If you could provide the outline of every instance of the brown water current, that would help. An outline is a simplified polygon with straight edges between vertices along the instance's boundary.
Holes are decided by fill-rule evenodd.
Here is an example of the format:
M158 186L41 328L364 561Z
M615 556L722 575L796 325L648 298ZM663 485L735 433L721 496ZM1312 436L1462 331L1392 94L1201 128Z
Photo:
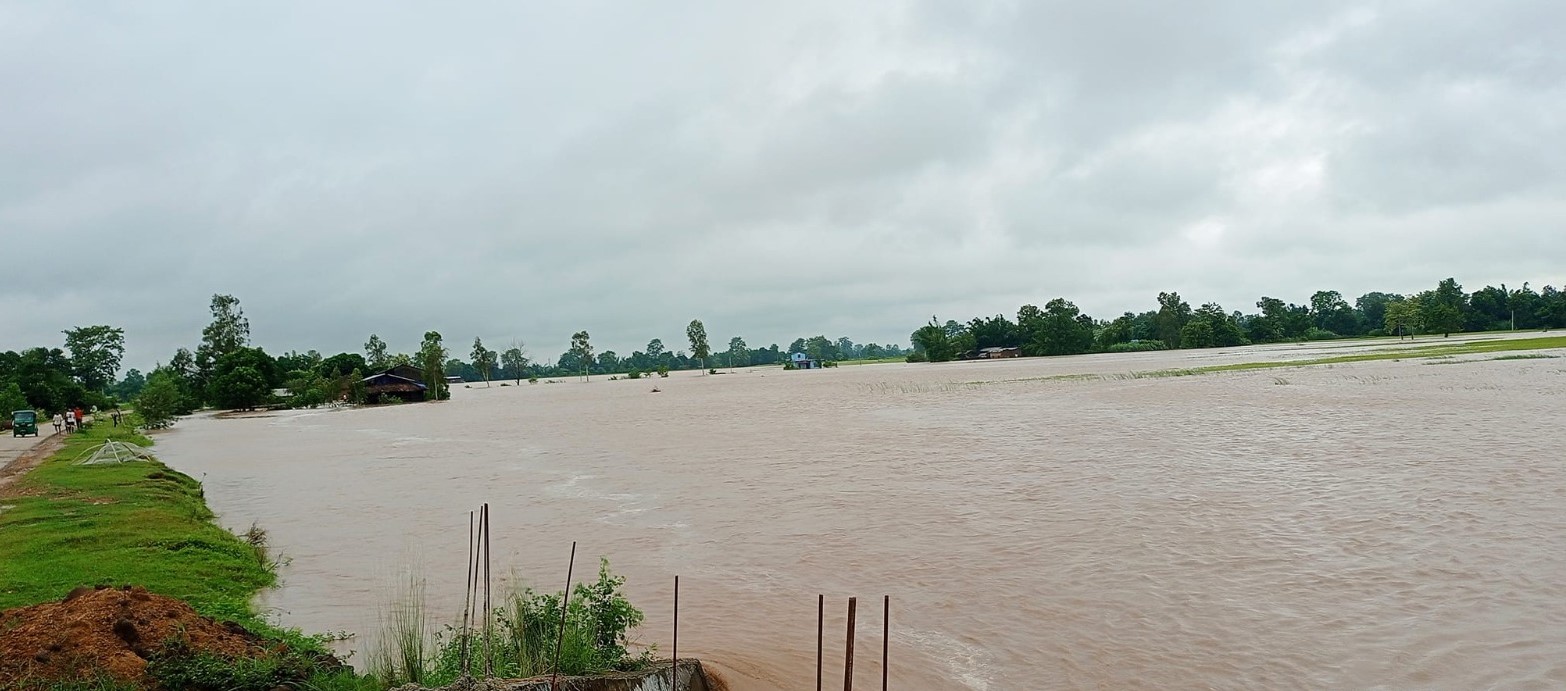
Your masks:
M755 367L713 377L684 372L662 379L457 388L451 402L339 411L295 411L246 419L191 418L157 439L163 460L205 481L207 499L229 527L263 526L284 558L283 585L263 601L286 626L363 633L352 645L363 649L401 574L413 569L425 578L434 618L455 622L462 598L469 509L491 502L496 569L541 589L560 589L572 540L580 541L576 574L591 577L597 556L607 556L648 618L639 638L668 652L672 578L681 575L680 651L717 664L736 690L814 688L816 595L827 594L827 688L840 686L845 599L860 597L856 687L878 689L882 594L892 596L891 681L898 689L1183 688L1564 688L1566 680L1566 359L1500 360L1484 355L1165 377L1064 377L1345 353L1367 346L1334 345L912 365L892 364L797 372Z

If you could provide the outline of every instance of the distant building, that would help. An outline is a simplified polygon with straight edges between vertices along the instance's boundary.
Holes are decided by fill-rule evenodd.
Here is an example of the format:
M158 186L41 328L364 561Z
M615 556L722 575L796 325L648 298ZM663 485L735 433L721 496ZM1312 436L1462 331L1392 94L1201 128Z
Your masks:
M1022 352L1020 348L1014 347L987 347L979 350L977 358L983 359L1017 358L1022 356Z
M792 353L790 356L792 364L798 369L814 369L821 368L821 363L814 359L809 358L805 353Z
M370 403L381 403L386 397L394 396L405 402L426 400L427 388L422 370L408 365L399 365L367 377L362 380L365 387L366 401Z
M449 375L444 377L444 381L449 384L461 384L466 383L462 376L456 375Z

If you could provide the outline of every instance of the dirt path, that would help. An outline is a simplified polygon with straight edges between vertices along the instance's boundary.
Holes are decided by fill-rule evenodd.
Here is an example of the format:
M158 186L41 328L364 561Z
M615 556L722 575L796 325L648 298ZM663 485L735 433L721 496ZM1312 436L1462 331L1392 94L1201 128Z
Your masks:
M17 480L61 448L66 438L63 433L54 433L47 436L41 436L34 438L5 438L6 442L14 442L0 446L0 461L8 461L0 469L0 497L9 493L9 487Z

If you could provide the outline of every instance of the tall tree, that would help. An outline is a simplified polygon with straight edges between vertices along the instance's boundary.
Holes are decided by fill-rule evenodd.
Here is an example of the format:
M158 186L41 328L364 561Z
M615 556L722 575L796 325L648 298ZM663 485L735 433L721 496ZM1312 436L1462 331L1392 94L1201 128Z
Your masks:
M929 362L941 362L953 360L956 353L946 330L933 316L930 323L914 332L910 338L917 352L916 355L923 355Z
M135 400L134 407L146 426L155 429L168 427L173 424L175 418L183 409L183 401L184 395L181 390L181 381L178 373L167 367L161 367L153 370L140 394Z
M250 327L237 298L229 295L214 294L212 298L210 308L213 320L203 331L203 347L207 349L208 356L214 360L237 349L249 345Z
M381 370L389 366L388 348L386 343L376 334L372 333L364 346L364 353L367 366L371 370Z
M1178 293L1172 292L1158 294L1159 309L1156 317L1158 337L1170 348L1179 348L1181 330L1192 317L1192 311L1188 303L1182 300Z
M729 365L731 372L735 366L744 367L750 365L750 352L747 345L742 337L736 336L730 339L728 351Z
M1413 298L1401 298L1386 303L1382 308L1384 330L1396 334L1401 341L1405 334L1411 336L1420 328L1420 311L1417 296Z
M1310 302L1314 326L1319 329L1341 335L1356 335L1360 331L1357 321L1357 315L1338 291L1318 291L1312 295Z
M269 399L271 389L284 383L282 374L278 372L275 360L260 348L241 347L222 356L214 363L212 376L208 384L207 398L215 407L235 409L253 409Z
M1084 353L1092 348L1094 335L1092 319L1081 313L1077 306L1061 297L1047 302L1039 318L1030 317L1029 322L1031 328L1023 347L1026 355L1062 355Z
M1191 320L1182 330L1181 348L1230 347L1248 343L1244 333L1233 316L1224 312L1223 308L1215 303L1207 303L1195 311Z
M514 342L511 348L500 355L500 361L505 372L519 384L527 364L527 359L524 353L521 342Z
M1369 292L1356 299L1355 306L1362 316L1365 324L1372 329L1382 328L1385 322L1385 313L1388 303L1404 299L1402 295L1380 292Z
M436 331L429 331L424 334L417 360L424 374L429 400L435 401L447 399L449 395L444 379L443 368L448 352L444 346L441 334Z
M1436 289L1421 294L1420 304L1422 311L1421 316L1425 329L1432 333L1442 333L1444 337L1462 329L1464 316L1467 309L1467 296L1452 277L1440 281Z
M64 331L66 348L72 353L70 357L73 373L88 391L103 392L115 379L124 351L124 329L103 325L76 328Z
M593 361L593 349L590 343L590 334L584 330L573 334L569 353L579 362L584 380L590 381L590 367Z
M710 348L707 335L703 323L699 320L692 320L687 328L687 334L691 347L691 356L699 360L704 375L706 368L705 360L710 354Z
M471 354L473 365L483 379L488 389L490 376L493 365L494 353L483 346L481 339L476 336Z

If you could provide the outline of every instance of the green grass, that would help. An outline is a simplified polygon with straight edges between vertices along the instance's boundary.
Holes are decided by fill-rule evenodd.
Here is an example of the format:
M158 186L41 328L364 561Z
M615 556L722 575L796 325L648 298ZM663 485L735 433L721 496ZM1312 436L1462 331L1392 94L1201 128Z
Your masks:
M268 681L264 673L310 676L296 687L329 691L375 688L373 682L346 671L325 672L314 668L314 655L325 652L325 639L275 627L258 616L248 603L257 592L276 583L275 566L266 555L263 532L252 528L250 542L216 525L199 482L158 462L77 465L96 446L110 439L149 447L151 441L126 427L99 423L68 437L63 448L19 480L0 499L0 607L2 609L60 600L78 585L134 585L187 602L202 615L238 623L271 642L278 653L265 661L277 669L247 668L242 660L230 664L210 661L195 671L235 680L247 673L254 684L271 690L284 675ZM0 683L0 689L68 691L112 690L124 687L109 680L25 680ZM242 688L231 683L223 681L223 688Z
M836 361L838 365L844 366L891 363L906 363L906 356L901 356L870 359L866 359L846 360Z
M1566 348L1566 336L1521 339L1487 339L1380 349L1369 352L1295 360L1262 361L1112 374L1073 374L1003 380L975 381L945 384L943 390L992 384L1051 381L1147 379L1181 377L1223 372L1330 365L1382 360L1426 360L1425 364L1453 364L1464 362L1449 359L1458 355L1516 351L1556 349ZM1491 360L1516 360L1557 358L1561 356L1538 353L1523 353L1487 358Z
M0 513L0 609L58 600L76 586L137 584L155 592L188 601L201 614L251 625L261 624L247 603L256 592L275 583L276 578L265 558L250 544L215 524L198 482L162 464L142 462L100 465L78 465L74 463L94 446L111 439L144 445L151 442L126 426L116 427L99 423L84 433L71 435L64 448L20 480L0 503L11 507Z
M1209 366L1194 368L1190 373L1199 373L1323 365L1382 360L1406 359L1441 358L1457 355L1512 351L1566 348L1566 336L1521 339L1470 341L1466 342L1429 344L1404 348L1388 348L1365 353L1317 358L1304 360L1268 361Z

